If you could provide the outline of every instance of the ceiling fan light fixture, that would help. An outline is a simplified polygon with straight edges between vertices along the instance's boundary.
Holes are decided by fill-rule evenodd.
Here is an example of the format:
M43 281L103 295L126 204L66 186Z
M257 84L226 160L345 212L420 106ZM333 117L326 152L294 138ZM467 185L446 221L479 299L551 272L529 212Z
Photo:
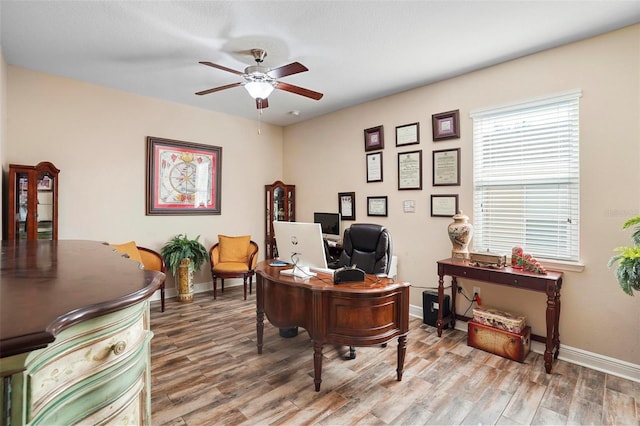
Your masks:
M274 84L267 82L252 81L254 82L249 82L244 85L245 88L248 92L252 98L256 99L260 98L265 100L271 94L274 89Z

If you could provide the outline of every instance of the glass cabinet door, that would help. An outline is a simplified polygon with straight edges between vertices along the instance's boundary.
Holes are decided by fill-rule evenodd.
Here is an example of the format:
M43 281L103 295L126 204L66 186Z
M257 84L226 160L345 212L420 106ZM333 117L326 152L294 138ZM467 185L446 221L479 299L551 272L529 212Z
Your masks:
M53 226L54 204L54 179L56 178L45 173L37 179L37 212L36 217L37 239L53 239Z
M266 221L265 226L265 259L269 259L278 257L277 248L273 228L273 220L284 221L295 221L295 185L289 185L285 184L280 181L277 181L270 185L265 185L265 190L266 212L265 217Z
M17 213L13 221L14 225L14 232L16 236L16 239L27 239L27 221L29 209L28 203L29 197L29 175L26 173L19 173L16 177L16 186L15 209Z

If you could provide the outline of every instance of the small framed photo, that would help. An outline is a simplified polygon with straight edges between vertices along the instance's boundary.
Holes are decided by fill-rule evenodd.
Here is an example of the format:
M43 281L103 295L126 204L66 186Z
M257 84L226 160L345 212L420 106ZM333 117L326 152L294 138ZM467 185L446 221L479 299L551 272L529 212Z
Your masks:
M451 217L455 215L458 211L458 194L435 195L431 195L431 217Z
M388 204L387 196L374 196L370 197L367 197L367 216L380 216L387 217L387 208Z
M415 189L422 190L422 150L398 153L398 190L411 190Z
M37 181L37 190L49 191L52 190L53 184L53 179L46 175L43 178Z
M396 127L396 146L402 146L415 144L419 144L419 124L417 122Z
M460 148L455 149L441 150L433 151L433 186L460 186Z
M453 110L455 111L450 111L432 115L432 120L433 140L436 141L460 138L459 119L459 110Z
M378 126L367 129L364 130L364 137L365 151L372 151L379 150L384 148L384 142L383 125Z
M356 218L355 192L342 192L338 194L339 204L339 212L341 215L341 220L355 220Z
M373 153L367 154L367 165L366 163L367 171L367 183L372 182L383 182L383 169L382 162L383 154L384 153L380 152Z

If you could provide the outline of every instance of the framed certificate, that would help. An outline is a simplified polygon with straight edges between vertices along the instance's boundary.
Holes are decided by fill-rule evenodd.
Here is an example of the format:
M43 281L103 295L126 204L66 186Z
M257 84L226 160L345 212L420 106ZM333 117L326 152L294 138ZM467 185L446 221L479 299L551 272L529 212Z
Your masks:
M460 186L460 148L455 149L441 150L433 151L433 186Z
M458 194L452 195L439 195L441 194L435 195L431 195L431 217L452 217L457 213L458 209Z
M367 154L367 182L383 182L382 152Z
M367 197L367 216L382 216L387 217L387 196L373 196L371 197Z
M339 212L341 215L341 220L356 220L355 211L355 192L343 192L338 194L339 202Z
M403 190L422 189L422 150L408 152L398 153L398 189Z
M415 123L409 124L396 127L396 146L410 145L419 143L419 123Z

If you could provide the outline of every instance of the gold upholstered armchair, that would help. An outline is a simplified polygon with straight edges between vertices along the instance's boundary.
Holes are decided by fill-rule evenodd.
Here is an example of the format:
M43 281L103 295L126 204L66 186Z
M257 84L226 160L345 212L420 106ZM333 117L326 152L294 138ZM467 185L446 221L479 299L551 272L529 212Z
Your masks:
M144 269L158 271L165 273L165 263L163 257L157 252L148 248L136 245L135 241L121 244L111 244L110 246L119 252L131 259L140 262ZM160 286L161 298L161 312L165 312L165 282L163 281L161 288Z
M240 236L232 236L218 235L218 242L209 250L210 258L211 273L213 282L214 299L217 299L217 278L221 278L221 289L224 293L224 280L227 278L242 278L244 289L244 299L247 300L247 282L249 285L249 292L252 293L252 283L256 265L258 260L258 245L252 240L250 235Z

